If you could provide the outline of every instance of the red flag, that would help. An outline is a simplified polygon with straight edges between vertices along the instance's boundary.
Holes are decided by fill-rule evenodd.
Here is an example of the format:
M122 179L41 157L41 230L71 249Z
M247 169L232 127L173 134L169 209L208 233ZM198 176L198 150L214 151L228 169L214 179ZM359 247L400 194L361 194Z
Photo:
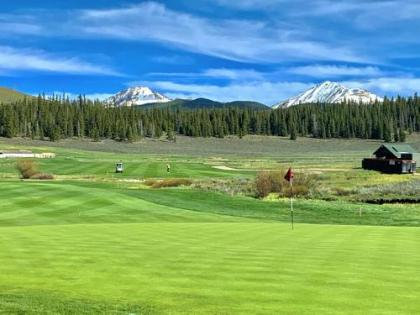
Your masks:
M285 176L284 175L284 179L288 181L288 182L292 182L293 178L294 178L294 174L292 168L289 168Z

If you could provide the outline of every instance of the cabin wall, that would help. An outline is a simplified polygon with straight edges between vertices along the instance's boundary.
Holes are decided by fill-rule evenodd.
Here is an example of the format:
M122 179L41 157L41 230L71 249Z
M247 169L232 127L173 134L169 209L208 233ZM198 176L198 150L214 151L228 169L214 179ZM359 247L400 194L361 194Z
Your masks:
M390 173L400 174L407 173L416 173L416 164L414 161L410 161L394 159L376 159L370 158L372 159L364 159L362 162L362 169L381 171L379 172Z

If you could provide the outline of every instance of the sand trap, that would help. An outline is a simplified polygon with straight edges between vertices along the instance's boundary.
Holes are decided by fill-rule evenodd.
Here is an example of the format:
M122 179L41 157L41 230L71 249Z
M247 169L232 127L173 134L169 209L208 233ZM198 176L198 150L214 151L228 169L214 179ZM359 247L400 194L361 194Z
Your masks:
M213 168L221 170L232 171L238 171L240 170L236 169L226 166L212 166Z

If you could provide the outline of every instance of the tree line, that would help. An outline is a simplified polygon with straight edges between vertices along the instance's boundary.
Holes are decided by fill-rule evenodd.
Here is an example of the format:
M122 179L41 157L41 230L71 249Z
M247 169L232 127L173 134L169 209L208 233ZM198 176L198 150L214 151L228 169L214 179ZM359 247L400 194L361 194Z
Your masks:
M309 104L274 110L260 110L234 107L218 109L206 108L193 110L171 109L142 109L138 107L114 107L106 106L98 101L92 101L80 96L76 101L58 97L46 98L42 96L26 99L10 104L0 104L0 137L24 137L56 141L63 138L86 137L96 140L107 138L122 141L132 141L144 137L159 138L164 135L173 140L178 135L197 137L224 137L230 135L241 137L249 134L256 135L267 135L288 137L295 140L298 136L321 138L349 138L382 139L388 142L395 141L405 141L406 133L420 132L420 99L416 95L407 98L399 97L392 99L385 98L383 103L365 104L350 103L334 104Z

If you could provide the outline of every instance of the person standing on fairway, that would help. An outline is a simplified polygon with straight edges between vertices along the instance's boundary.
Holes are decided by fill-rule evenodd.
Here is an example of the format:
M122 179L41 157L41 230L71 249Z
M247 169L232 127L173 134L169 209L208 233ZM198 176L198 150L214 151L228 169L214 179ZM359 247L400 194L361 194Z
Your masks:
M170 164L167 164L167 173L170 173L170 168L171 168Z

